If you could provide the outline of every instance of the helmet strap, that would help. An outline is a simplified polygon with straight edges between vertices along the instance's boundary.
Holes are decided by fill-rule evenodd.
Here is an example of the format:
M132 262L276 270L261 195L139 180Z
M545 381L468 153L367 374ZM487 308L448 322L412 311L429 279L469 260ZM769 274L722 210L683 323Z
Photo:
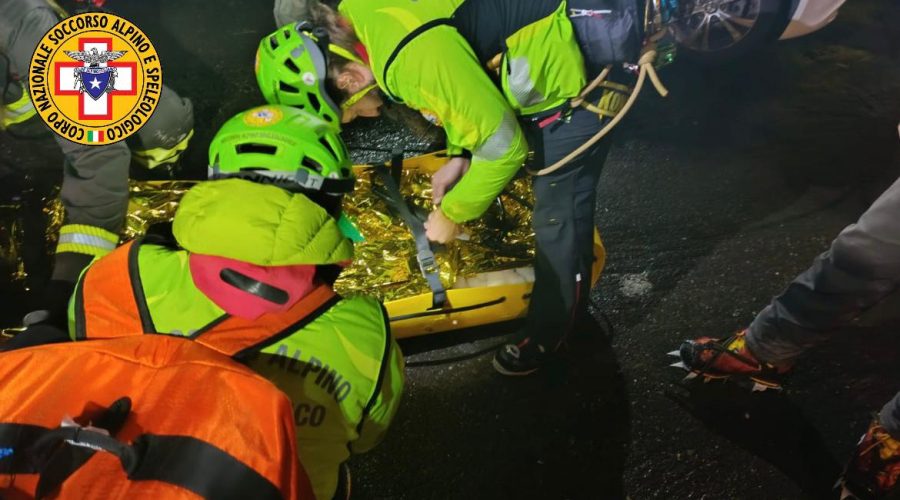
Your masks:
M294 181L300 186L306 189L314 191L320 191L331 194L339 194L352 192L355 185L355 179L351 177L342 179L327 178L321 175L313 174L306 170L299 168L296 172Z
M328 51L331 44L330 41L330 37L326 29L319 27L313 30L311 34L311 38L315 41L318 46L323 53L323 54L327 54Z
M328 50L333 53L346 59L356 63L368 66L360 57L346 49L338 45L329 43L328 46Z
M377 88L377 84L370 84L352 95L341 104L341 109L346 110L358 102L366 95L372 90Z

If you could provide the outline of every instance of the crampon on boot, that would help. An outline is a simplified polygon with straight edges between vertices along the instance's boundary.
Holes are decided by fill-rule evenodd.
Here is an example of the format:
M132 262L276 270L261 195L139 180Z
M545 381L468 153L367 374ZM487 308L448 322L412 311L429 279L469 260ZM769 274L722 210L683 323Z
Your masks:
M900 494L900 488L896 488L897 482L900 477L900 441L888 434L880 424L876 415L867 432L861 438L854 453L845 468L842 476L836 486L842 488L841 499L852 498L863 500L872 500L890 498L897 498Z
M746 346L746 329L723 340L706 337L685 341L678 349L667 354L682 359L670 366L684 369L689 372L685 380L702 377L705 382L715 379L729 379L744 385L749 385L753 391L763 391L769 389L781 389L781 376L788 371L789 366L778 366L758 361Z

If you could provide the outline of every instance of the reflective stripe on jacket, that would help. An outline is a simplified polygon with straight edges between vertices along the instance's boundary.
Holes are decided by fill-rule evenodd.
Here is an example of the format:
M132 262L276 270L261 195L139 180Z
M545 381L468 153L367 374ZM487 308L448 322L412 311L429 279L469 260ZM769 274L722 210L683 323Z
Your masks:
M0 113L0 129L5 129L12 125L24 122L36 114L36 111L29 95L23 88L21 97L15 101L5 105Z
M152 169L165 164L175 163L187 148L190 140L194 134L193 128L176 144L171 147L159 147L150 149L140 150L136 149L132 150L132 156L135 161L148 169Z
M105 255L116 248L120 237L116 234L95 226L80 224L66 224L61 227L57 246L56 253L68 252L79 253L99 257Z

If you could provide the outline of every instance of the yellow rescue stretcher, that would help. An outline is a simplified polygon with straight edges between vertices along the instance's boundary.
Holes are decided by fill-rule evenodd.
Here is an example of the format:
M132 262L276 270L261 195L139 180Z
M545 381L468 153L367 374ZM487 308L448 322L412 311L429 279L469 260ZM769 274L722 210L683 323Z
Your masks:
M479 326L522 318L526 315L533 286L533 274L516 270L507 270L486 273L478 279L468 279L463 286L457 285L448 289L446 307L433 309L432 293L424 293L404 298L384 301L395 337L406 338ZM403 160L403 170L416 170L430 175L438 170L448 159L443 151ZM606 255L600 234L594 229L594 263L592 271L592 284L597 284L605 265ZM358 174L371 166L356 166L355 170ZM509 284L496 284L510 281L517 281Z

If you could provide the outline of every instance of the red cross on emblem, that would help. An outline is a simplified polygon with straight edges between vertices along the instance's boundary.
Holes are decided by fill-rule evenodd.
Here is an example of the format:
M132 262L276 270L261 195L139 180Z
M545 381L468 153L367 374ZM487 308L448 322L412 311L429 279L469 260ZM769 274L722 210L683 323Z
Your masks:
M80 67L87 68L89 64L76 61L55 63L55 81L54 96L79 96L78 109L78 120L113 120L112 107L115 96L132 96L137 95L137 62L110 62L100 63L99 68L112 67L117 70L118 76L115 81L114 90L108 90L95 100L86 92L82 92L79 77L76 73L75 69ZM112 50L112 37L93 38L79 37L78 42L80 51L90 51L95 48L100 53Z

